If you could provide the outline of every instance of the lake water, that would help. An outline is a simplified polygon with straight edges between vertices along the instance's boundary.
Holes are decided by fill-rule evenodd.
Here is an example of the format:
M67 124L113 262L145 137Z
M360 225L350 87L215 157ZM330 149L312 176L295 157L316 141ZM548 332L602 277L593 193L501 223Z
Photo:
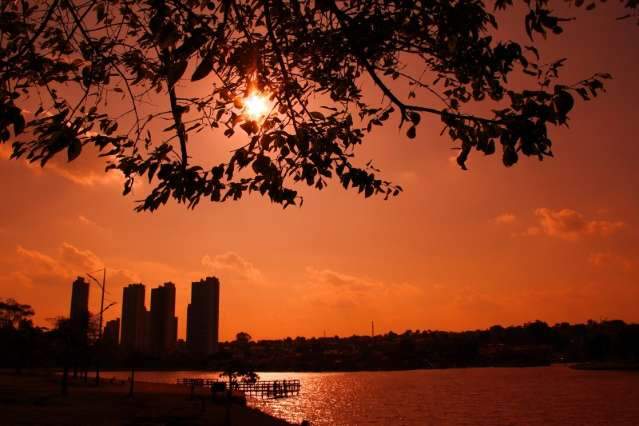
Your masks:
M278 417L297 423L305 419L313 425L567 425L639 425L639 372L595 371L572 370L564 365L534 368L481 368L387 372L323 373L259 373L263 380L300 379L302 386L301 395L285 399L269 400L252 399L249 404ZM216 378L215 372L136 372L136 380L156 382L175 383L178 377ZM113 373L105 372L104 377L128 378L125 372Z

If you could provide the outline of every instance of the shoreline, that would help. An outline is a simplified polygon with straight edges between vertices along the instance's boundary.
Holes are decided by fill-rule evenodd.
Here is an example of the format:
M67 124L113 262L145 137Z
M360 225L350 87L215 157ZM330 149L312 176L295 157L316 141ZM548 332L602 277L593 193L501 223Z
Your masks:
M451 370L484 369L509 369L514 368L529 369L560 366L573 369L586 370L635 370L639 369L639 363L609 362L576 362L556 362L545 364L526 364L478 365L420 368L390 369L335 370L256 370L256 374L269 374L273 373L290 374L325 373L329 374L346 373L372 373L395 372L426 371ZM155 372L162 373L190 372L203 373L220 374L221 370L196 369L188 368L135 368L136 375L139 373L151 373ZM131 370L127 368L106 368L101 370L101 377L109 380L108 373L125 373ZM59 372L58 368L44 371L52 371L54 375ZM90 370L89 377L94 377L95 372Z
M576 370L601 371L639 371L639 363L621 362L584 362L582 363L577 363L570 366Z
M555 366L569 366L575 363L565 362L529 364L524 363L518 364L475 365L443 366L424 368L379 369L361 369L324 370L320 369L296 370L255 370L257 374L268 373L295 374L318 373L367 373L390 372L426 371L449 370L453 370L501 368L539 368ZM222 370L208 369L178 368L136 368L136 374L142 372L187 372L210 373L220 373ZM101 370L101 374L112 372L123 373L131 370L127 368L106 368ZM89 370L89 377L93 373Z
M302 373L332 373L391 372L414 371L444 370L459 369L490 368L532 368L547 367L555 365L569 365L572 363L564 362L558 362L556 363L541 363L537 364L519 363L506 364L484 365L469 365L447 366L428 367L418 368L401 368L357 369L336 369L332 370L328 369L307 369L303 370L297 369L293 369L289 370L285 369L270 370L259 369L255 370L258 374L263 373L289 373L293 374ZM175 372L197 372L218 373L222 370L212 369L182 368L159 368L155 367L147 368L140 368L136 367L135 372ZM116 372L120 373L130 371L130 368L117 368L105 367L100 373ZM90 376L93 372L89 371Z
M160 426L169 424L173 426L226 425L227 405L219 403L212 402L207 391L196 392L195 398L190 398L190 388L181 385L135 381L134 397L128 398L129 382L110 383L107 376L98 388L90 379L86 385L82 379L69 380L68 396L61 395L60 379L52 374L33 374L26 372L20 375L3 371L0 374L0 405L2 409L3 424L9 425L18 424L26 426L128 425ZM229 411L233 426L286 426L292 424L251 407L231 403Z

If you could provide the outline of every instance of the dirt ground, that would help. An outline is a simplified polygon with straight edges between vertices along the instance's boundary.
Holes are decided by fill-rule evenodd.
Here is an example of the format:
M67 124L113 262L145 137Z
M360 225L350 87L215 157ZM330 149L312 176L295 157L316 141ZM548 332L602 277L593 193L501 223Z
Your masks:
M227 425L227 407L221 403L213 403L204 391L192 398L187 387L177 385L136 382L134 397L128 398L129 384L121 382L111 383L105 379L100 387L80 381L70 383L67 396L61 396L59 377L51 375L16 374L0 371L0 424L8 426L19 425L57 426L86 425L127 425L146 426ZM252 408L233 404L230 410L230 424L234 426L277 426L289 424Z

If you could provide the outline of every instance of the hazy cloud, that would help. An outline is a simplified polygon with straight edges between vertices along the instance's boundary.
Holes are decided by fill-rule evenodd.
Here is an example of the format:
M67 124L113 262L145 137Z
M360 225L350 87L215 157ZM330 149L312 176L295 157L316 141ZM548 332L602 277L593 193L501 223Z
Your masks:
M105 237L111 237L112 235L111 230L97 223L91 219L83 215L79 215L77 218L78 222L86 227L91 229L101 235Z
M27 169L36 174L47 173L53 173L79 185L88 186L115 184L122 184L124 179L121 173L117 171L105 171L107 161L106 157L99 157L100 153L98 149L92 146L84 146L82 155L72 162L68 162L64 152L54 156L43 168L37 163L30 163L25 160L9 160L12 161L19 161L23 163ZM6 144L0 144L0 159L8 161L11 154L11 148Z
M588 259L589 263L595 267L600 268L608 266L620 267L626 270L630 270L633 266L633 262L625 256L609 252L597 252L590 255Z
M374 310L386 310L386 308L393 308L405 303L412 304L416 303L423 293L422 289L407 283L389 283L364 277L355 276L327 269L318 269L306 267L307 281L303 289L304 296L311 302L340 307L367 306Z
M71 244L64 242L54 253L48 254L38 250L18 246L14 256L8 259L13 269L7 275L18 277L18 281L28 286L32 286L36 284L57 284L68 283L77 276L104 268L105 262L90 250L81 249ZM135 278L132 273L112 267L109 271L111 283L134 282ZM5 280L9 278L5 274Z
M82 215L80 215L79 214L78 219L82 224L89 225L95 225L95 223L86 217Z
M36 311L36 321L41 325L48 325L48 319L67 314L72 281L78 276L83 276L104 266L104 261L90 250L79 248L66 242L50 252L19 246L11 253L6 253L0 260L0 286L6 294L32 305ZM139 281L127 270L110 267L107 271L107 293L105 299L107 303L120 303L121 288L128 283ZM91 288L89 306L94 313L99 307L99 291ZM116 306L107 312L107 319L116 317L120 308ZM96 277L100 278L102 274L98 273Z
M225 253L213 256L206 255L202 258L201 262L203 266L215 273L225 275L223 274L229 273L248 281L259 282L263 281L263 275L261 271L250 262L234 252L227 252Z
M549 236L570 240L576 240L587 235L592 235L606 237L611 235L624 227L624 223L620 221L596 220L591 220L587 219L580 213L574 210L568 209L554 210L547 208L540 208L535 211L535 215L539 222L539 226L544 233Z
M505 316L512 314L510 308L513 299L508 293L496 298L471 284L455 284L424 281L415 283L379 280L374 278L349 274L329 269L320 269L310 267L306 268L306 282L296 292L296 303L304 307L309 314L303 319L317 328L327 326L332 330L350 330L339 323L339 319L347 317L352 324L359 324L358 330L363 331L370 326L370 321L374 319L376 330L399 330L407 328L415 328L444 327L446 321L465 322L471 323L479 318L494 322ZM353 331L341 331L343 335Z
M106 160L104 157L99 157L99 151L95 148L87 146L85 152L75 160L71 162L66 161L65 156L59 155L53 158L43 169L48 170L77 184L85 186L105 185L112 184L122 184L123 180L123 176L117 171L105 172Z
M512 213L511 213L506 212L499 215L494 219L497 224L511 224L515 222L516 220L516 216Z
M25 284L31 285L35 281L39 281L42 279L57 281L62 277L66 277L70 274L69 270L52 257L36 250L32 250L19 246L16 248L15 271L12 271L17 274Z
M327 269L321 270L317 270L313 268L307 268L307 272L310 282L322 285L327 285L335 287L338 289L354 291L355 292L378 289L383 287L382 283L372 281L367 279L344 274Z
M68 282L78 275L93 271L102 267L102 262L91 250L82 250L68 243L63 243L56 253L51 255L39 251L18 246L16 250L16 257L13 262L14 270L10 273L26 286L41 285L60 284Z
M68 243L63 243L60 249L60 263L72 271L79 271L76 273L90 272L102 268L104 265L103 261L98 258L91 250L82 250Z
M417 182L419 179L419 175L416 171L412 170L405 170L401 172L400 171L398 181L402 182L404 184L411 184Z

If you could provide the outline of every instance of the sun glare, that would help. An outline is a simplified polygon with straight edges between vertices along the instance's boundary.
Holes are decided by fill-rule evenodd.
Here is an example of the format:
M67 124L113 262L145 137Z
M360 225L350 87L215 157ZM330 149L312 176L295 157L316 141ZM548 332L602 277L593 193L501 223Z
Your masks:
M269 112L270 104L268 97L261 93L257 92L253 92L247 97L243 100L244 106L244 111L247 116L252 120L258 121L264 118Z

